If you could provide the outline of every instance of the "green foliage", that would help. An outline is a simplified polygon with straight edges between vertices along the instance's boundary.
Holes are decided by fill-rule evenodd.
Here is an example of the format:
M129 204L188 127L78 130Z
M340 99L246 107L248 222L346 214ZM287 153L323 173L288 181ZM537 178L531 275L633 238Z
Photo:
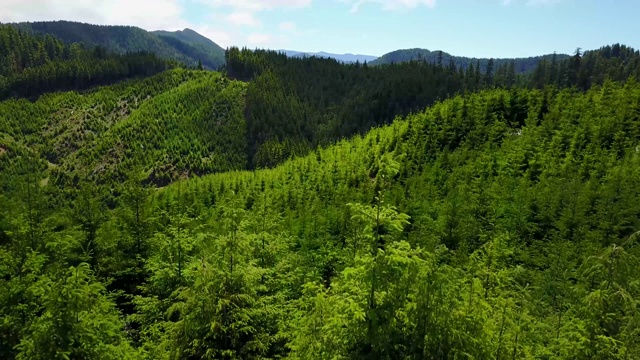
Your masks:
M17 348L19 352L16 359L69 359L73 358L94 359L117 359L138 357L135 350L129 346L123 331L124 324L115 309L113 303L105 294L105 290L102 284L92 279L88 264L82 264L78 267L71 268L58 279L41 278L26 291L34 302L42 305L41 314L33 319L26 327Z
M200 203L198 214L216 214L205 205L214 193L216 207L226 206L225 195L232 191L245 198L246 218L263 217L264 208L254 206L262 191L269 200L269 213L280 214L294 245L282 254L290 264L287 287L298 286L291 294L289 312L281 315L288 328L278 332L287 338L288 357L296 358L581 358L621 358L636 353L636 277L629 272L638 257L636 245L627 239L637 231L638 205L638 132L627 124L640 99L640 87L634 81L621 85L610 83L582 94L573 90L554 92L494 90L448 100L408 119L291 161L270 170L221 174L181 183L181 195L189 203ZM175 184L155 196L159 205L176 196Z
M475 65L462 72L454 66L417 62L372 68L317 59L292 60L272 53L230 50L228 75L252 81L248 84L212 72L176 69L152 77L88 91L48 94L33 102L17 98L0 103L0 358L301 359L635 359L640 351L638 339L640 179L640 85L626 73L581 87L572 82L530 90L527 75L513 79L513 69ZM636 55L611 49L610 64ZM370 126L390 123L362 135ZM254 165L273 168L248 171ZM576 54L574 64L588 57ZM434 102L457 92L458 96Z
M555 55L547 55L524 58L506 59L482 59L454 56L442 51L432 51L425 49L417 49L411 49L397 50L386 54L371 62L370 65L380 65L413 61L417 60L445 66L452 61L456 67L461 68L465 70L479 63L481 72L486 70L489 61L493 60L495 66L498 68L508 65L513 62L516 73L525 73L534 70L538 63L545 59L549 60ZM559 61L569 57L569 55L559 54L555 56Z
M81 44L64 44L59 40L50 35L42 36L34 36L8 25L0 25L0 99L11 97L35 97L47 92L61 90L82 89L134 77L154 75L173 66L151 53L136 52L120 55L108 54L104 48L96 47L92 50L86 49Z
M221 78L217 73L176 69L150 78L92 90L86 93L59 93L42 96L36 103L23 100L11 100L0 103L0 132L9 135L6 150L21 151L14 143L27 144L32 152L41 156L48 163L50 181L63 185L76 185L80 179L88 179L99 184L110 183L117 179L123 180L135 168L144 173L148 183L164 185L178 178L214 172L246 168L246 144L243 113L245 85ZM15 156L7 156L4 160L0 158L0 167ZM22 120L30 117L28 123Z
M614 44L609 46L605 46L597 50L582 52L578 48L574 55L568 58L553 57L541 61L530 75L530 86L537 88L542 88L546 86L570 87L574 86L585 91L595 85L602 85L606 80L623 82L632 77L640 79L640 51L620 44Z
M226 55L228 77L251 81L247 90L246 111L247 130L249 139L249 158L253 167L271 167L291 157L304 155L317 146L329 144L342 138L365 133L374 126L392 122L397 116L406 115L463 90L463 80L456 69L445 70L430 64L417 62L379 67L371 67L359 64L344 65L333 59L315 58L288 58L285 54L269 51L230 48Z
M121 54L143 52L152 53L163 59L178 61L193 67L201 60L207 68L216 70L224 64L224 49L213 42L192 30L186 29L182 31L170 32L161 31L149 32L139 28L130 26L104 26L65 21L49 21L47 22L32 22L11 24L17 28L33 33L53 36L67 43L81 43L90 48L98 46L114 53Z

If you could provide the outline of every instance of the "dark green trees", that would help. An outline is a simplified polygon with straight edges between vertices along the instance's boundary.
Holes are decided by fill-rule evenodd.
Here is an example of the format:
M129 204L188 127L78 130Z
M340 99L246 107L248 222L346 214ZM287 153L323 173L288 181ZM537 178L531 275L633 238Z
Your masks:
M65 44L50 35L35 36L8 25L0 25L0 98L15 97L34 97L46 92L60 90L83 89L93 86L110 83L127 78L153 75L172 67L167 61L161 60L151 53L132 53L124 55L109 55L104 48L97 47L88 49L79 44Z

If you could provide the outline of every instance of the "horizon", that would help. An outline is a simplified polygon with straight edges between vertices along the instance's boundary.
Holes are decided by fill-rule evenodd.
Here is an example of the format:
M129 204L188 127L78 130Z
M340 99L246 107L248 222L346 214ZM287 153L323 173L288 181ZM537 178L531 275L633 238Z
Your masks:
M378 57L397 50L420 49L445 52L455 56L475 58L524 58L549 54L572 54L576 49L591 50L617 43L639 49L640 41L632 35L640 32L640 25L632 15L640 11L640 4L632 4L613 0L607 4L594 0L466 0L453 1L439 0L334 0L322 2L315 0L141 0L132 5L126 0L117 0L107 3L97 0L88 0L70 7L67 0L7 0L0 5L0 22L74 21L98 25L117 25L134 26L150 31L164 30L171 31L190 29L208 38L223 48L233 46L305 53L353 54Z

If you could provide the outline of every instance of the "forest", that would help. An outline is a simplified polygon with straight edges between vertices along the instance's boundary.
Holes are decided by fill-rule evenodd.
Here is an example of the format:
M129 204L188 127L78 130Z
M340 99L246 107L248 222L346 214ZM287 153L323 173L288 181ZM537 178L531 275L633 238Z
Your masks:
M143 52L152 53L165 60L174 60L192 67L200 63L206 68L216 70L224 64L224 49L209 39L189 29L174 32L162 31L148 31L132 26L108 26L66 21L47 21L39 22L14 23L10 25L31 34L52 36L66 43L78 43L90 48L98 46L116 54L124 54L132 52Z
M433 51L425 49L413 48L415 49L408 49L398 50L385 54L369 63L371 65L380 65L422 60L432 63L437 63L448 64L452 59L456 66L465 69L472 65L476 66L480 65L481 71L485 71L491 59L494 66L499 67L514 61L514 68L517 73L524 73L532 71L537 66L540 61L545 60L550 61L554 58L559 61L570 57L566 54L552 54L522 58L498 58L494 59L484 58L472 58L452 55L443 51Z
M228 48L225 67L219 73L165 60L151 53L118 54L4 26L0 28L1 83L6 85L0 114L0 359L613 359L640 359L640 82L640 51L616 44L562 58L544 58L530 72L516 72L514 62L459 65L423 59L377 66L316 58L289 58L277 52ZM68 63L91 71L88 82L77 81L77 72L48 72ZM111 73L94 64L99 59L126 67L129 72Z

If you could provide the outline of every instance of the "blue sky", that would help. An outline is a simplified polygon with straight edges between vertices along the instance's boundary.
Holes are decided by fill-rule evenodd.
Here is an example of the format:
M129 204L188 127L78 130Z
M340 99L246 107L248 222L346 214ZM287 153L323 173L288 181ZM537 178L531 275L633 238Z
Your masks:
M630 0L166 0L0 0L0 22L54 20L69 20L103 24L135 25L150 30L162 29L169 30L192 28L223 46L230 45L315 52L354 53L378 56L397 49L417 47L450 52L455 55L479 57L522 57L554 52L572 53L576 47L591 49L618 42L640 49L640 1Z

